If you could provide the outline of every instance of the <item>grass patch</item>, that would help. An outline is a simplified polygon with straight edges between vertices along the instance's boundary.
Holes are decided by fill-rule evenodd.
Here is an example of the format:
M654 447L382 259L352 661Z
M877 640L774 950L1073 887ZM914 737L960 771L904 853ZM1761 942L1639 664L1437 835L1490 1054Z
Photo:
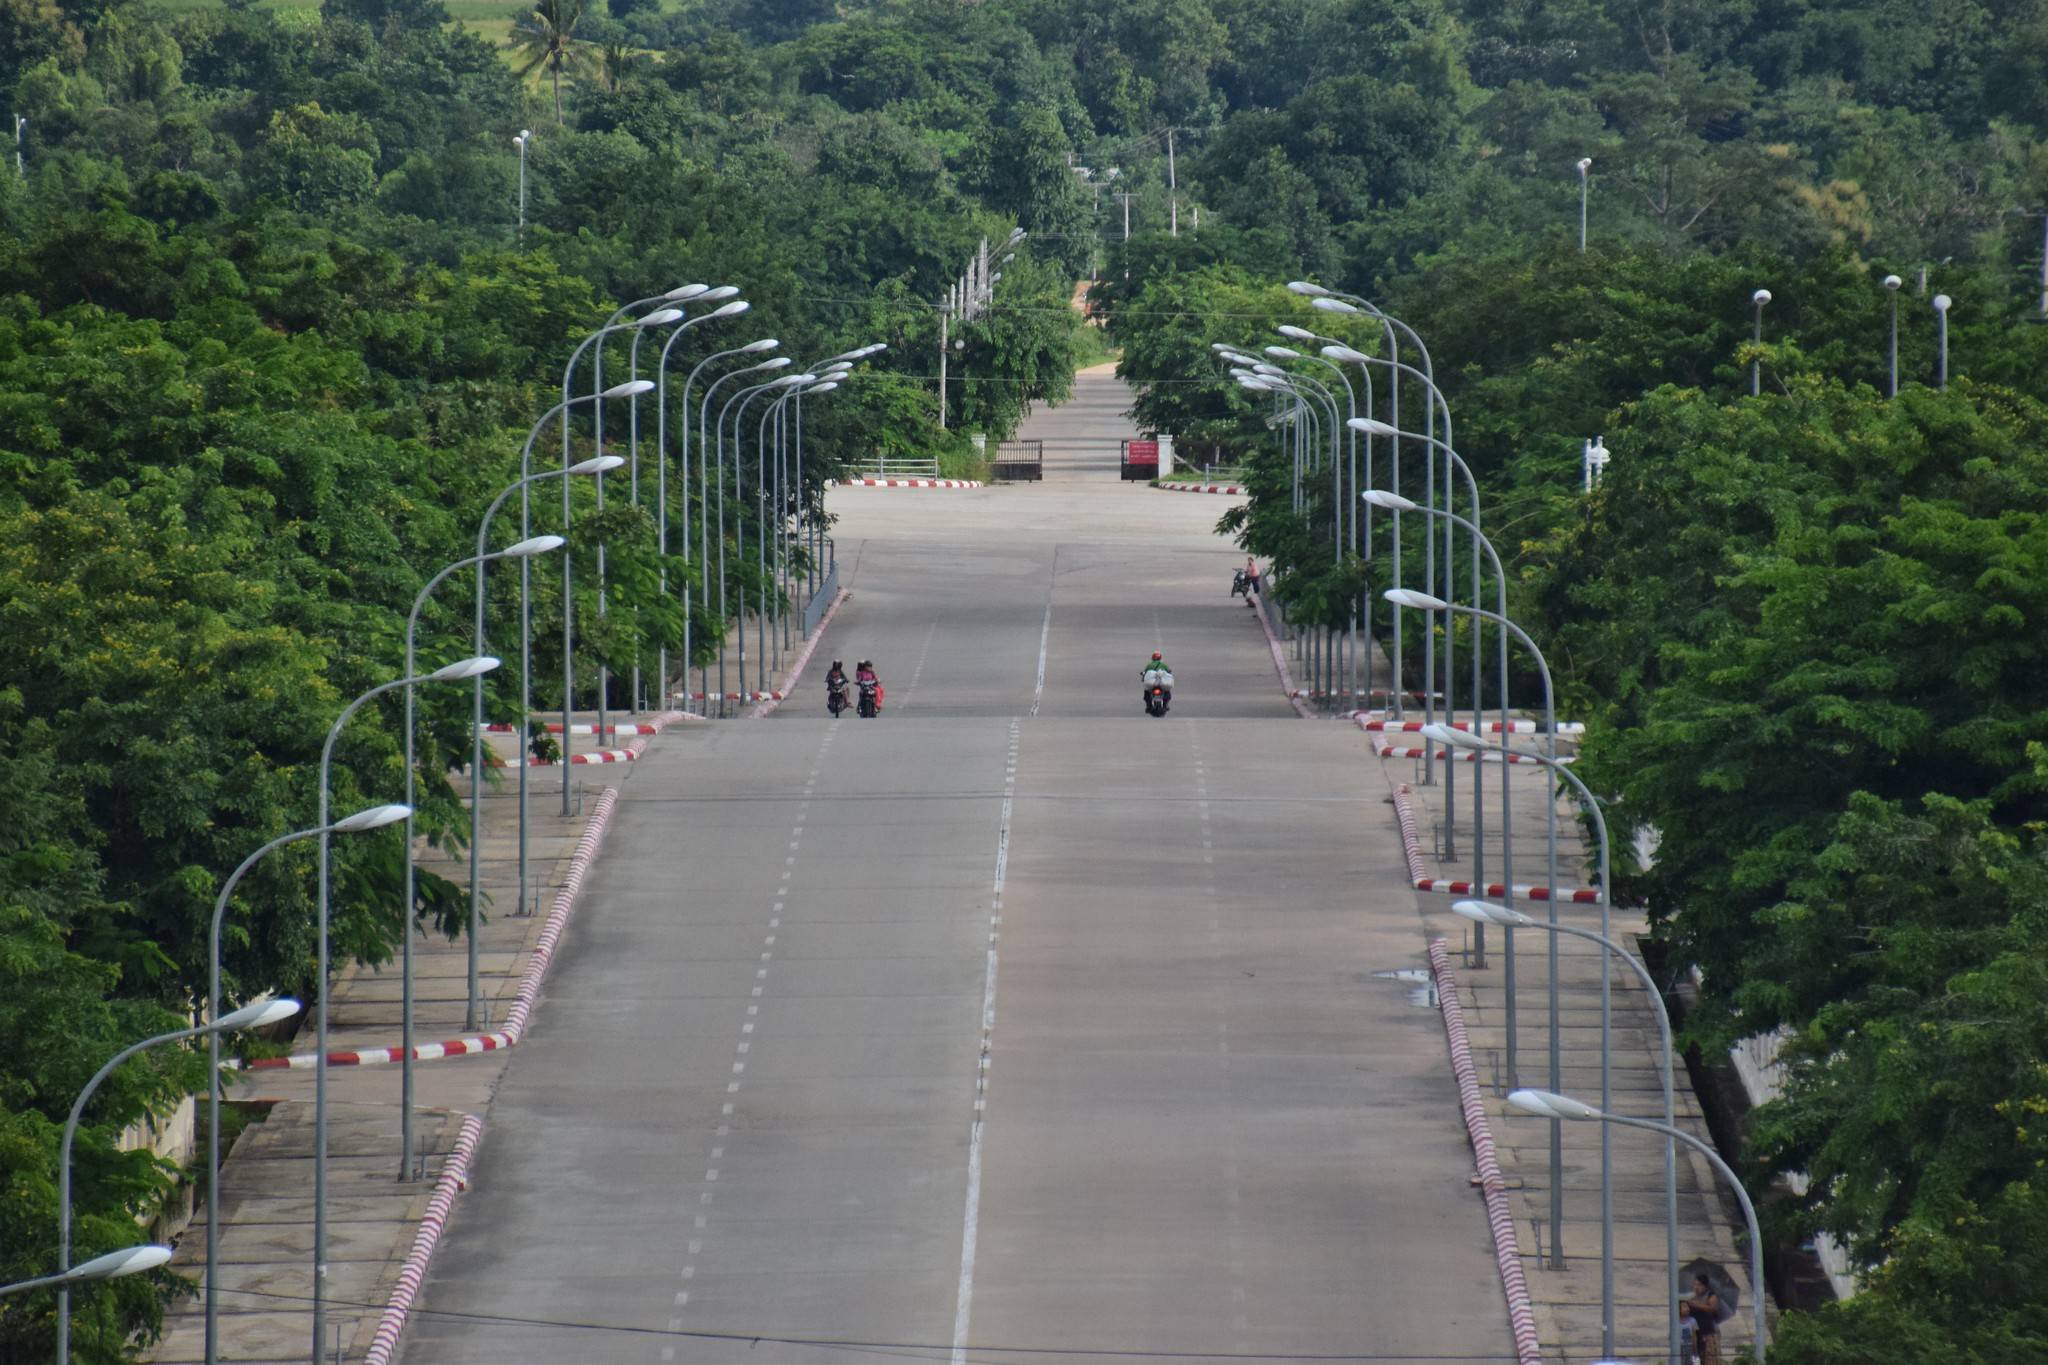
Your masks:
M1110 340L1105 329L1085 322L1077 317L1071 339L1071 351L1074 369L1079 370L1120 360L1121 351Z

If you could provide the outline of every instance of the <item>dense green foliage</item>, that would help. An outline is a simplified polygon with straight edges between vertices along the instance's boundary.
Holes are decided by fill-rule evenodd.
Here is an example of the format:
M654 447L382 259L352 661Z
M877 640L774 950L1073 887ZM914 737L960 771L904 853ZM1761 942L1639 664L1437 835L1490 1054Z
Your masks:
M618 304L691 280L742 286L753 312L693 336L688 355L771 335L799 362L878 340L892 349L805 417L807 500L839 460L875 453L963 458L963 429L998 434L1068 387L1072 280L1093 273L1146 426L1179 436L1185 454L1247 458L1254 508L1234 524L1304 619L1340 620L1385 565L1330 552L1330 490L1312 486L1297 516L1268 404L1225 383L1209 344L1267 345L1285 321L1382 355L1377 329L1311 309L1283 285L1304 276L1375 299L1426 337L1527 624L1592 732L1584 770L1615 798L1615 822L1662 836L1655 865L1622 871L1682 965L1703 970L1698 1041L1788 1029L1793 1085L1752 1124L1754 1170L1812 1175L1787 1217L1840 1234L1874 1275L1855 1304L1786 1326L1786 1358L2003 1361L2039 1355L2040 1121L2048 1023L2039 982L2047 700L2038 681L2048 328L2027 326L2048 193L2048 4L2034 0L1613 3L950 0L549 0L485 41L432 0L325 0L317 7L160 8L146 0L11 0L0 7L0 75L26 124L21 177L0 173L0 868L0 1277L51 1268L55 1125L99 1059L190 1014L219 879L254 846L312 820L318 745L341 704L399 668L404 616L425 577L464 554L574 344ZM615 489L602 512L578 489L579 677L680 649L684 622L657 586L703 579ZM163 1193L168 1172L111 1151L115 1131L194 1086L188 1054L135 1062L95 1106L81 1160L81 1254L115 1245ZM260 865L229 918L231 994L310 989L309 856L299 846ZM396 905L401 851L389 833L339 847L338 948L380 962L410 913L452 931L456 888L425 878L417 906ZM986 313L954 329L947 428L936 423L937 301L977 246L1027 229ZM466 741L460 696L425 691L419 770L430 837L462 837L447 773ZM166 1280L79 1294L78 1358L111 1362L154 1324ZM337 807L393 796L404 776L393 711L371 709L343 740ZM0 1305L0 1362L46 1355L51 1300L29 1295ZM559 706L559 580L537 574L536 699ZM467 652L462 575L425 614L426 663ZM1953 385L1934 391L1934 290L1953 295ZM1579 443L1603 432L1615 456L1604 487L1577 494ZM1905 393L1885 399L1886 326L1897 303ZM588 587L604 539L615 608L598 627ZM1577 247L1580 156L1591 156L1589 250ZM691 638L701 653L724 631L696 594ZM491 679L494 716L517 696L510 669ZM513 623L496 591L488 628L502 642ZM1748 299L1773 290L1758 346Z
M1455 420L1455 445L1485 486L1486 527L1508 563L1511 611L1542 645L1571 709L1590 724L1582 771L1611 800L1610 823L1659 836L1652 864L1618 868L1620 895L1646 902L1673 969L1702 973L1688 1034L1710 1053L1741 1037L1783 1029L1787 1092L1751 1116L1744 1155L1755 1183L1803 1171L1807 1192L1775 1201L1780 1233L1831 1232L1870 1275L1855 1301L1787 1324L1773 1359L2018 1362L2043 1354L2041 1130L2048 1048L2041 927L2048 919L2048 698L2037 639L2044 614L2048 339L2039 298L2048 150L2040 77L2048 8L2032 2L1920 8L1839 0L1784 6L1443 3L1374 8L1308 3L1230 15L1209 131L1182 160L1181 236L1151 231L1114 251L1096 296L1112 321L1143 417L1199 457L1245 460L1253 504L1223 524L1275 565L1274 586L1296 620L1334 624L1390 581L1387 556L1333 555L1329 476L1296 482L1271 399L1228 382L1210 343L1257 350L1291 324L1385 357L1378 326L1311 307L1283 286L1303 277L1368 298L1420 331ZM1579 492L1581 443L1601 434L1613 455L1601 488ZM1950 295L1950 386L1937 390L1935 292ZM1579 157L1591 157L1587 249L1578 244ZM1901 395L1887 399L1888 331L1897 307ZM1422 427L1422 390L1408 386L1402 426ZM1423 498L1414 451L1399 491ZM1751 292L1770 289L1758 345ZM1327 368L1283 360L1304 376L1335 385Z

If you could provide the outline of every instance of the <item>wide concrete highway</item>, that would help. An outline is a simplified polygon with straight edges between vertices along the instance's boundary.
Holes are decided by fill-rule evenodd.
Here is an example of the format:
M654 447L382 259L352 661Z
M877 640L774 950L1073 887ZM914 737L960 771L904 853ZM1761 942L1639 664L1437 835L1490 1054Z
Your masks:
M961 1362L1336 1358L1511 1359L1505 1312L1436 1016L1386 973L1421 962L1422 930L1364 735L1291 714L1254 615L1226 595L1235 552L1210 530L1225 501L1099 481L971 492L838 490L838 551L851 592L796 694L773 718L671 730L639 765L537 1019L495 1098L477 1172L439 1253L405 1361L816 1365L879 1356ZM822 664L873 657L889 690L881 719L825 716ZM1140 712L1137 669L1155 647L1175 666L1180 695L1165 721Z

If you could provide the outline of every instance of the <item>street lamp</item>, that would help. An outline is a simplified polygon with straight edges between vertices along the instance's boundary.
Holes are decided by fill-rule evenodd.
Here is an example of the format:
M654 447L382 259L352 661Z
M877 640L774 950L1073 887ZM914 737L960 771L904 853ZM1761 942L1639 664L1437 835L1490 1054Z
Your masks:
M516 233L519 243L523 245L526 216L527 186L526 172L527 154L531 139L531 131L523 129L512 139L518 151L518 180Z
M209 1034L264 1027L295 1015L303 1008L295 999L283 998L246 1006L207 1024L154 1036L131 1045L117 1053L96 1072L75 1100L62 1133L60 1156L59 1208L60 1220L57 1325L57 1365L69 1365L69 1299L71 1227L71 1158L76 1132L85 1105L101 1083L125 1060L151 1047Z
M1463 900L1453 904L1453 912L1476 923L1543 929L1592 941L1624 961L1642 982L1655 1007L1663 1049L1664 1122L1675 1126L1674 1051L1669 1014L1657 985L1645 965L1604 931L1599 933L1562 923L1550 924L1515 910L1481 901ZM1667 1282L1675 1298L1678 1289L1675 1145L1667 1136L1665 1147L1665 1179L1667 1235ZM1613 1224L1611 1200L1603 1199L1603 1307L1607 1328L1612 1328ZM1679 1358L1680 1339L1675 1310L1669 1325L1669 1359ZM1611 1036L1603 1026L1602 1053L1604 1082L1611 1057ZM1603 1142L1603 1175L1609 1170L1608 1151ZM1606 916L1606 887L1603 882L1603 922ZM1611 1339L1603 1347L1605 1354L1613 1354ZM1603 1185L1603 1195L1611 1191L1611 1185Z
M118 1278L156 1268L168 1262L173 1254L172 1248L159 1245L138 1245L102 1255L60 1274L0 1286L0 1298L37 1289Z
M1938 317L1938 366L1937 373L1938 387L1944 391L1947 386L1949 370L1948 351L1949 313L1953 303L1949 295L1937 293L1930 302Z
M413 810L416 804L414 688L410 684L404 688L405 772L405 850L403 882L401 1116L401 1180L406 1178L412 1143L413 920L415 903L414 828ZM404 673L409 679L415 672L415 644L418 619L432 591L453 573L475 565L481 580L484 564L497 559L515 558L523 560L561 548L566 542L562 536L550 535L528 538L499 551L472 555L442 568L418 591L406 622ZM476 935L481 894L476 846L480 833L480 772L472 772L472 798L471 914L468 927L472 1003L475 998ZM472 757L476 753L477 737L472 737ZM476 687L481 695L481 676Z
M1580 158L1575 164L1579 179L1581 195L1579 230L1579 253L1584 254L1587 248L1588 198L1588 181L1592 158Z
M1889 338L1888 357L1888 397L1896 397L1898 390L1898 292L1904 283L1898 274L1887 274L1881 283L1890 296Z
M1753 292L1754 322L1753 341L1758 350L1753 356L1751 370L1751 389L1752 397L1760 396L1761 331L1763 310L1773 297L1768 289L1759 288Z
M272 840L248 855L226 879L215 903L209 930L209 971L207 1019L220 1016L221 935L225 912L238 882L262 857L285 845L328 832L353 833L379 829L402 820L410 821L413 809L408 803L371 806L326 826L299 830ZM217 1364L217 1264L219 1221L218 1189L220 1162L219 1139L220 1119L219 1032L208 1033L209 1085L207 1231L206 1239L207 1273L205 1340L207 1365Z
M690 470L690 427L688 423L690 390L700 372L712 363L735 356L759 354L779 348L780 340L764 337L735 348L719 351L700 360L688 373L681 388L681 407L683 411L680 473L683 515L681 539L685 564L690 563L689 505L687 498ZM666 380L668 348L665 344L657 371L657 449L663 452L657 514L660 550L665 559L667 549L666 480ZM686 577L682 596L683 618L682 678L685 692L692 641L691 584ZM658 656L663 706L670 705L665 642ZM666 565L662 571L662 587L666 593ZM704 509L700 504L699 515L704 516Z
M330 996L330 945L331 829L328 818L333 749L345 724L362 706L379 695L422 682L454 682L477 678L499 666L500 659L476 655L420 676L409 675L380 684L359 695L344 708L326 735L320 760L318 809L319 839L317 984L319 992L315 1073L315 1221L314 1249L313 1356L317 1360L324 1333L326 1220L326 1110L328 1031Z
M1765 1358L1767 1329L1764 1296L1762 1237L1754 1206L1741 1181L1712 1146L1670 1124L1617 1115L1554 1092L1518 1088L1507 1096L1508 1104L1525 1112L1557 1120L1592 1121L1645 1129L1682 1143L1703 1155L1735 1193L1744 1213L1750 1244L1750 1291L1753 1299L1754 1327L1752 1358L1761 1363Z
M710 457L713 447L708 431L710 400L720 385L739 376L785 368L795 363L789 357L779 356L719 376L707 385L699 407L698 444L701 573L708 573L711 567L711 519ZM720 625L718 690L721 708L726 687L724 630L725 588L724 539L725 468L723 458L723 435L725 408L721 408L715 453L718 461L717 518L719 553L717 564L718 599L716 608ZM700 669L700 686L705 695L705 715L710 715L709 661ZM707 580L704 605L711 610L710 585Z

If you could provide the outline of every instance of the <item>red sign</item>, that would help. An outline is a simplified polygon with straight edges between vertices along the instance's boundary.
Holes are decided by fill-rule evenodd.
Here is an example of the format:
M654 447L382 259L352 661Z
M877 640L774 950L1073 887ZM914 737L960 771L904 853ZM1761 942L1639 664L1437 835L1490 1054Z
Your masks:
M1131 439L1126 442L1126 457L1131 463L1138 464L1146 463L1157 464L1159 457L1159 444L1157 440L1149 440Z

